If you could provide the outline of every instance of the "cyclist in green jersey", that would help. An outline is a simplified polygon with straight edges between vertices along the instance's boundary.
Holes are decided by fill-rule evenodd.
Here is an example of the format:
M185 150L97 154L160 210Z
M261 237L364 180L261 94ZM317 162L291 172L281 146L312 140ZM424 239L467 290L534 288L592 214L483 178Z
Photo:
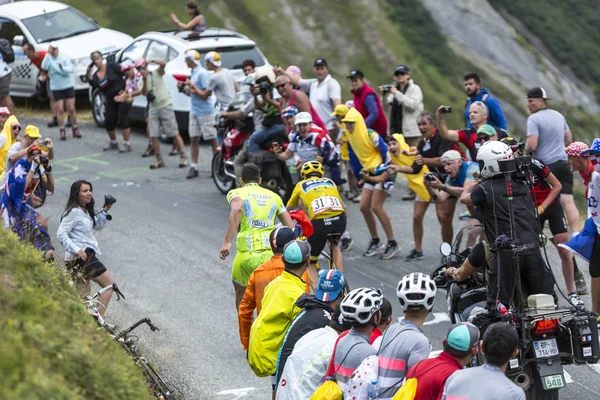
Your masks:
M230 253L233 238L238 231L236 242L237 252L233 264L232 279L236 297L236 310L242 300L249 277L256 268L271 258L273 254L269 240L269 236L274 227L276 217L286 226L293 230L294 224L281 199L277 194L260 186L261 180L259 166L248 162L242 167L241 178L242 187L230 191L227 196L231 209L228 226L223 245L220 250L220 259L225 260Z

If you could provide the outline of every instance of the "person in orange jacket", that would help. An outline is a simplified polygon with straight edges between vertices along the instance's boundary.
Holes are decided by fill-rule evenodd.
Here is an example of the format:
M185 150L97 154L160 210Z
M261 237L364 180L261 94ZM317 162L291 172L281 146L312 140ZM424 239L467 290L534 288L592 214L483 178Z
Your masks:
M242 300L238 310L238 315L240 339L244 349L248 351L250 330L254 319L254 310L257 309L257 316L261 309L261 304L265 288L268 284L282 273L284 269L283 256L283 249L286 244L292 241L296 238L295 232L288 227L282 226L274 229L271 233L269 239L272 249L274 255L266 262L261 265L251 274Z

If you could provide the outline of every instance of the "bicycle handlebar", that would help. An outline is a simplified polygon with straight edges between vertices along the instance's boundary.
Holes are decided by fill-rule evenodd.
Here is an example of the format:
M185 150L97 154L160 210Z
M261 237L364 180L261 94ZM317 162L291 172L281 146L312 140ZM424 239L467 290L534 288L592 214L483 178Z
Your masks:
M128 334L141 325L144 324L148 325L151 330L156 331L160 329L152 323L151 319L146 317L140 320L129 327L118 333L115 337L115 339L119 339Z
M117 284L115 283L113 284L102 288L95 293L91 296L86 297L86 300L91 300L96 299L96 298L110 290L112 290L116 293L117 297L117 300L120 300L121 298L125 299L125 297L120 290Z

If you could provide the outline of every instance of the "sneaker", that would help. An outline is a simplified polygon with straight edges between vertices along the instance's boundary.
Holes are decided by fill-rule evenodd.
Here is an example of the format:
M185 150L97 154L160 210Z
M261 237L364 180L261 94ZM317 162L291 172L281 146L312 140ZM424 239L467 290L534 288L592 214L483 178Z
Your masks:
M66 129L64 128L60 128L59 132L60 140L66 140Z
M127 143L123 142L123 144L121 148L119 149L119 153L127 153L132 151L132 148L130 143Z
M169 156L175 156L180 154L180 153L177 149L173 148L169 153Z
M411 192L411 193L403 195L402 198L403 201L411 201L416 199L416 194L413 192Z
M375 241L371 240L368 248L363 254L363 256L367 257L371 257L375 255L378 251L379 250L385 246L384 244L379 242L380 241Z
M585 281L585 279L581 271L577 270L575 273L575 283L576 287L577 295L586 295L588 294L587 285Z
M189 179L195 178L199 176L199 174L198 170L193 167L192 166L189 170L188 174L186 178Z
M179 168L184 168L188 166L188 160L185 154L181 153L180 156Z
M58 126L58 122L56 117L54 117L47 125L47 127L52 128L52 127L56 127Z
M393 244L388 243L385 248L385 249L384 253L380 256L380 259L384 259L385 260L390 259L396 255L401 249L401 247L397 244L391 245Z
M344 237L346 238L342 238L340 242L340 250L344 252L350 250L353 244L353 239L349 237Z
M572 304L573 305L578 308L584 308L585 304L584 303L576 293L572 293L568 295L569 300Z
M459 215L459 220L467 220L471 218L471 213L468 211L465 212Z
M361 197L360 192L356 192L354 197L353 197L351 201L354 203L360 203L360 199Z
M103 151L107 151L120 150L119 147L118 142L111 142L113 141L109 142L108 146L103 149Z
M424 258L423 252L415 249L413 249L408 256L405 257L405 260L408 261L419 260Z
M72 133L74 138L81 139L82 137L78 128L79 127L73 127L72 129Z
M65 126L68 127L72 127L72 123L69 117L68 120L66 122Z
M161 157L161 159L157 159L153 164L151 164L149 168L152 169L156 169L165 167L164 161L163 161Z
M153 147L151 143L148 143L147 149L145 151L142 155L143 158L154 155L154 151Z

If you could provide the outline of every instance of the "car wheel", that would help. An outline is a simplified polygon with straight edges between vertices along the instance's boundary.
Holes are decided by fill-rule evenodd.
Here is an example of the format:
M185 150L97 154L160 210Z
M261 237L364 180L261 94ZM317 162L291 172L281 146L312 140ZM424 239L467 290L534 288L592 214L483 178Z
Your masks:
M98 90L95 90L92 95L92 113L95 121L98 127L104 127L106 123L105 116L106 109L105 98L104 94Z

